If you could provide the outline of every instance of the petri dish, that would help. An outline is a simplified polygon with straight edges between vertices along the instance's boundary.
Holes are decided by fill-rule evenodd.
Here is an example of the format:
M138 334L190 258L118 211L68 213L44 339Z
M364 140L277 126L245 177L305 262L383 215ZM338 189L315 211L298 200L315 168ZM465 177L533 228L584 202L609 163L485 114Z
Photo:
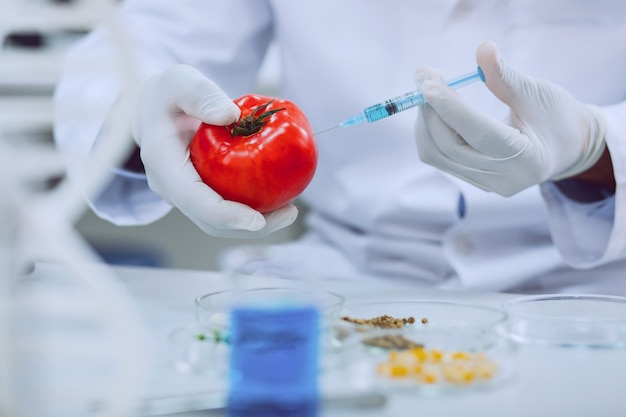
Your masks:
M169 336L170 348L170 361L173 366L178 372L186 374L202 374L211 372L222 373L226 372L226 365L223 360L225 356L225 349L223 345L217 342L214 330L208 327L198 323L186 323L178 326L170 332Z
M320 315L320 358L321 368L326 369L336 365L336 352L342 348L340 341L335 335L334 328L329 327L329 318L332 311L344 304L345 296L320 289L282 286L284 287L269 287L226 290L205 294L195 298L196 322L200 325L209 330L211 344L221 345L220 349L213 349L212 353L218 352L220 356L219 362L227 363L229 355L230 335L230 317L232 309L239 307L279 308L293 306L316 306Z
M507 316L503 310L484 306L434 300L398 300L377 302L346 303L333 313L334 321L344 329L347 324L351 329L343 341L344 351L348 356L345 379L358 388L388 389L393 392L408 392L412 395L433 395L457 393L500 386L515 374L515 352L504 331ZM387 324L380 324L380 317ZM392 327L384 327L390 323Z
M518 343L568 348L607 349L626 348L626 297L586 294L547 294L517 297L505 303L504 308L508 315L506 329L510 339Z
M238 306L272 307L294 305L315 305L319 310L321 315L327 314L344 303L345 297L339 294L318 289L294 287L263 287L257 288L236 289L214 292L199 296L195 299L196 317L199 322L213 324L222 327L228 325L228 318L231 310Z

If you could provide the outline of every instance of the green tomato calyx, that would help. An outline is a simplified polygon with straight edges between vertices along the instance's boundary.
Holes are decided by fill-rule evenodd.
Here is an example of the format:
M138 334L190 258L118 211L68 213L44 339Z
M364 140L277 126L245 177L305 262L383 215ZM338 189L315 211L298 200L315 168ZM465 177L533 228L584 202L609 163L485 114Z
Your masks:
M285 109L286 108L282 108L271 110L265 110L269 104L271 104L273 100L271 100L259 106L254 109L251 114L241 119L232 125L232 129L230 131L232 136L249 136L259 132L265 125L271 115Z

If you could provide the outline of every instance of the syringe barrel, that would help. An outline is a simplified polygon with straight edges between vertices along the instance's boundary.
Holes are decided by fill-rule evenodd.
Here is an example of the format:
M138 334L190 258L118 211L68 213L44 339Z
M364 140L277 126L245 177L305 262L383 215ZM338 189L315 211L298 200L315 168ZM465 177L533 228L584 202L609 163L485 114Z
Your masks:
M420 90L416 90L371 106L367 107L363 112L368 122L374 122L411 108L424 104L426 101ZM479 66L476 71L456 77L446 81L446 84L452 88L457 89L480 80L484 82L485 78L481 68Z
M424 104L425 100L420 91L414 91L405 94L368 107L364 111L364 113L368 122L373 122L414 107Z

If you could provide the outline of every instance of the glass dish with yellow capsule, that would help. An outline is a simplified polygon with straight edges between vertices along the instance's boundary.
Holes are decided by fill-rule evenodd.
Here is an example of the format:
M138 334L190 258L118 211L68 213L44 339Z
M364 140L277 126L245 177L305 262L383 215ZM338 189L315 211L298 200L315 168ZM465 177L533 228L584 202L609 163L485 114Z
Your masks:
M359 388L389 389L427 395L448 394L497 387L510 380L515 374L515 351L505 334L506 313L502 310L484 306L433 300L398 300L376 302L346 303L334 311L333 318L338 325L349 329L343 342L347 365L344 370L346 381Z

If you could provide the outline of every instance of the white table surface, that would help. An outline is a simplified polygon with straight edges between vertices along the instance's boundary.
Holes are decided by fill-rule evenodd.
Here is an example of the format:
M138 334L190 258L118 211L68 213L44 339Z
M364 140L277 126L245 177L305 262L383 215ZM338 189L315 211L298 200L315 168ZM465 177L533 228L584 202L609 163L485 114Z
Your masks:
M513 380L496 388L454 395L427 397L405 394L390 394L384 408L362 409L330 409L323 412L323 416L534 416L600 417L626 416L626 349L606 350L583 350L533 347L521 347L516 356L518 366ZM169 346L167 337L174 327L195 321L194 300L198 295L231 287L229 278L216 272L124 267L117 267L113 270L135 302L147 328L154 351L151 367L153 372L139 394L139 398L157 398L200 393L217 389L221 385L210 375L187 375L177 372L169 362ZM394 300L412 298L455 301L497 307L515 295L507 294L445 291L412 287L406 284L336 281L318 282L319 287L344 295L347 301L366 299ZM68 273L62 267L50 264L38 264L28 278L35 282L53 282ZM207 415L196 413L175 414L181 417ZM61 392L80 392L79 387L70 387ZM257 285L272 284L272 279Z

